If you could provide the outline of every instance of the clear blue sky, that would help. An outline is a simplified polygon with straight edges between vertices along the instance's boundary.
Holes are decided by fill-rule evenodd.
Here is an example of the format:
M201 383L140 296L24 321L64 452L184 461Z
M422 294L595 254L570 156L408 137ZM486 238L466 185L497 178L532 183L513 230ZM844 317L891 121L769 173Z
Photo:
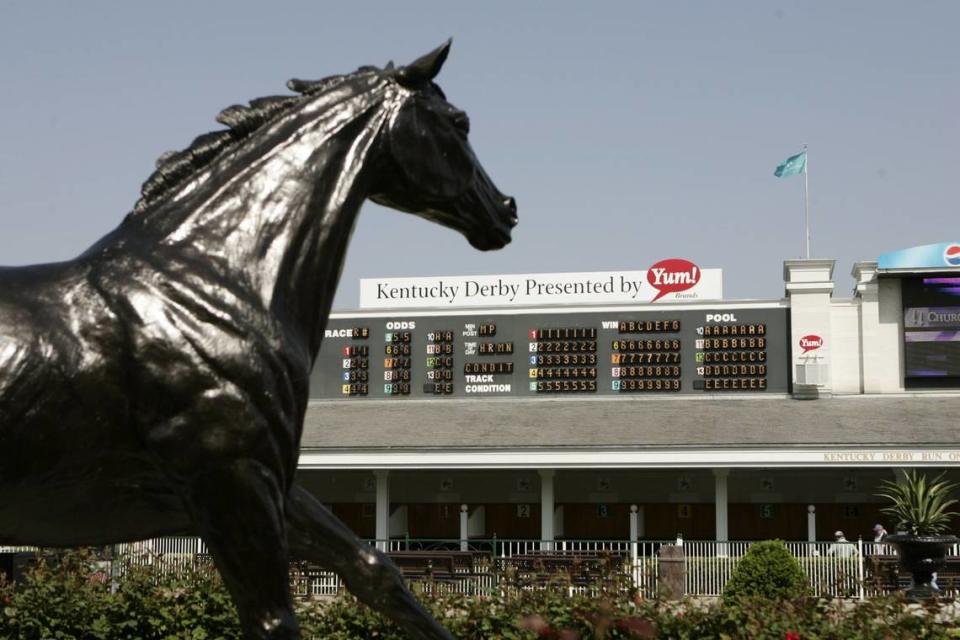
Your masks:
M342 0L335 2L3 2L0 14L0 264L13 265L72 258L121 221L161 152L185 146L195 135L218 127L212 118L223 106L282 91L288 77L321 77L387 61L407 62L453 35L454 47L439 80L450 100L471 114L473 148L502 190L517 197L521 221L512 244L500 252L476 253L461 236L416 218L367 203L354 236L337 301L339 307L354 306L360 277L640 269L666 257L686 257L705 267L723 267L728 298L782 296L781 262L801 252L803 178L774 179L775 165L808 143L814 256L838 258L838 295L849 295L851 263L897 248L960 238L960 70L960 2L842 2L365 2Z

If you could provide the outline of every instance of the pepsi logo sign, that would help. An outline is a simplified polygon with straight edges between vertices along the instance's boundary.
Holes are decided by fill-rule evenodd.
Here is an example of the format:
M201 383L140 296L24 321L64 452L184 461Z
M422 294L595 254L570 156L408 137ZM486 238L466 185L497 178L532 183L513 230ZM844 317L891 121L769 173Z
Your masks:
M802 354L806 354L810 351L816 350L822 347L823 343L823 339L817 335L808 335L800 338L799 343L800 347L802 350Z
M947 265L955 267L960 266L960 244L949 244L944 251L944 260Z
M658 262L650 267L647 272L647 282L658 292L651 302L655 302L666 294L684 291L693 287L699 282L701 275L701 270L696 264L684 259L666 259Z

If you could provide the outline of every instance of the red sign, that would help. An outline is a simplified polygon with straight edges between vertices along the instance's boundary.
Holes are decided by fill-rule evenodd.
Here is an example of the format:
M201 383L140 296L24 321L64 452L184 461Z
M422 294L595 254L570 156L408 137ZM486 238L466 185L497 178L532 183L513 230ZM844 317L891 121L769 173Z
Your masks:
M659 291L652 301L653 303L668 293L680 292L690 289L700 281L701 271L697 265L685 259L667 259L658 262L650 267L647 272L647 279L650 285Z
M801 355L814 350L821 348L823 344L823 339L817 335L808 335L800 338L799 343L800 346L803 351Z

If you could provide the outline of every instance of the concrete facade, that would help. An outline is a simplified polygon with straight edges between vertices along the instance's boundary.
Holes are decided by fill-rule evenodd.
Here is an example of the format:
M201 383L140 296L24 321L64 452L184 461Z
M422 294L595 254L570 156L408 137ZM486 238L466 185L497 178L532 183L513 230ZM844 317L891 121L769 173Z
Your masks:
M903 392L903 310L900 291L902 281L898 278L883 278L878 274L876 262L857 262L851 273L857 283L851 299L833 298L833 278L834 260L789 260L784 263L785 288L791 311L792 343L794 348L795 384L805 367L810 369L810 375L820 375L815 384L820 394L879 394ZM798 349L800 338L810 334L823 336L825 342L821 348L804 354Z

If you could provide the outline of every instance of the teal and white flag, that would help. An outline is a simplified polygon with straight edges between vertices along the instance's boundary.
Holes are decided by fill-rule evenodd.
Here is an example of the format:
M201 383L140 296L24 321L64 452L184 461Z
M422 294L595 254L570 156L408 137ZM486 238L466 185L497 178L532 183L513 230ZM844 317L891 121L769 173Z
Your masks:
M806 150L801 153L790 157L781 164L775 170L774 175L779 178L789 177L790 176L805 173L806 169Z

